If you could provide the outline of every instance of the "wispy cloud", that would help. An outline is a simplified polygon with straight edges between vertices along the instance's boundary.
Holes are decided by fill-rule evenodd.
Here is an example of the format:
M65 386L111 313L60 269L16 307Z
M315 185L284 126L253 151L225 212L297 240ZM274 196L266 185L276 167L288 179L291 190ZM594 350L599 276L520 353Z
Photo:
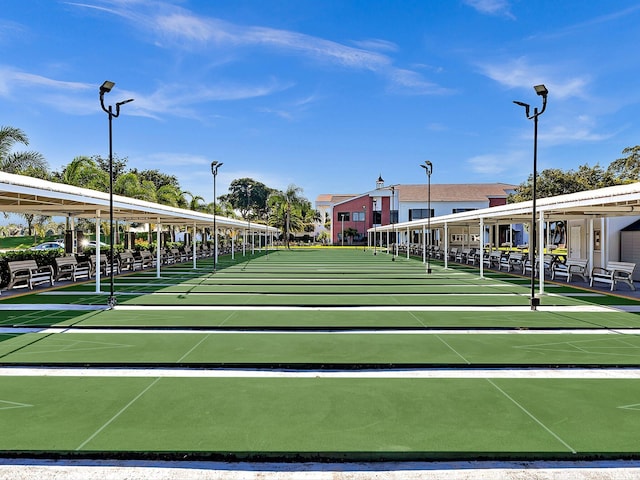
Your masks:
M24 72L10 67L0 66L0 92L8 92L14 86L26 87L35 86L44 86L61 91L79 91L91 88L89 85L82 83L55 80L38 75Z
M475 156L468 159L466 163L471 171L478 175L493 178L499 178L504 177L507 173L511 174L516 170L518 176L522 176L520 170L524 164L528 165L529 158L523 151L511 151L511 152L495 154L484 154Z
M120 98L134 98L136 102L127 107L129 114L157 118L167 113L188 118L197 118L196 107L203 102L236 100L266 96L289 87L289 85L270 80L268 84L258 85L222 84L196 87L191 85L165 85L150 93L145 93L119 89L117 93ZM36 98L42 103L64 112L78 114L88 114L96 109L96 97L99 85L89 83L61 81L25 72L9 67L0 65L0 96L13 99L18 93L24 97Z
M324 62L350 69L371 71L387 79L392 85L392 90L422 95L446 93L447 89L438 86L424 78L420 73L395 66L393 58L383 52L392 52L397 50L397 46L391 42L380 39L353 41L351 46L330 40L292 31L259 26L243 26L215 18L197 16L187 9L159 1L137 0L132 2L124 0L102 1L97 0L93 3L74 3L75 6L96 9L113 14L126 19L137 28L143 28L153 35L155 43L160 46L176 46L189 50L219 48L261 48L314 60L319 63Z
M19 35L24 35L25 30L24 26L17 23L0 19L0 42L14 38Z
M502 16L515 19L515 17L510 10L510 4L508 0L464 0L464 3L483 14L497 16Z
M570 35L582 32L583 30L607 24L632 15L637 14L640 10L640 5L635 5L624 9L611 12L611 13L592 18L584 22L573 24L553 32L534 35L529 38L534 39L538 39L542 38L547 39L552 39L567 35ZM615 2L610 4L615 6Z
M553 126L550 130L544 131L539 133L540 142L546 145L555 145L572 143L595 142L606 140L615 136L617 133L608 133L597 131L596 127L592 125L579 122L568 125L559 125Z
M481 72L488 77L509 88L525 88L530 89L532 85L544 83L552 95L558 98L577 97L586 97L585 89L588 85L590 80L589 76L564 75L562 68L558 68L548 65L539 65L531 64L524 56L501 63L488 63L480 65Z
M362 49L373 50L381 51L394 52L398 50L398 46L394 43L386 40L380 39L368 39L366 40L361 40L352 42L355 46Z

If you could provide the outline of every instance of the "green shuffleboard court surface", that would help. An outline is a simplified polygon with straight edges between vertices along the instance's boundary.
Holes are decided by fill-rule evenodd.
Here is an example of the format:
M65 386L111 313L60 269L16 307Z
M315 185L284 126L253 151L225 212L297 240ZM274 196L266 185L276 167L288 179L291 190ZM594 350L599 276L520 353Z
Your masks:
M98 292L95 280L0 298L0 454L57 457L288 460L356 460L555 459L637 458L640 427L640 316L633 312L638 303L634 298L575 288L570 284L546 283L538 311L531 311L529 278L479 269L433 261L430 275L421 261L360 249L311 248L267 251L221 258L214 274L212 259L169 266L115 277L116 308L106 309L110 279L102 278Z

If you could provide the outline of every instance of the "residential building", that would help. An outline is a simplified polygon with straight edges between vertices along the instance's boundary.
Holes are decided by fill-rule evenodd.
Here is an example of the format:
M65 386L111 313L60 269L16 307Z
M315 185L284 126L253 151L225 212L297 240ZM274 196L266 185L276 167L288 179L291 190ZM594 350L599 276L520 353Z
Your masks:
M386 186L381 175L376 182L376 189L357 195L320 195L316 202L316 208L331 215L331 238L334 245L366 242L366 231L374 226L397 223L491 207L506 204L508 195L514 191L517 186L503 183L457 184L430 184L430 197L427 184L393 185ZM520 228L510 234L522 233Z

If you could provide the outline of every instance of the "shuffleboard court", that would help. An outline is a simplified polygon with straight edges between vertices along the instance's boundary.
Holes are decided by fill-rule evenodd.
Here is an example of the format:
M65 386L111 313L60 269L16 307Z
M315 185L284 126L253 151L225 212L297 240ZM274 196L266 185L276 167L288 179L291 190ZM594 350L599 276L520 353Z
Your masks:
M105 309L109 285L96 292L93 281L6 298L0 304L0 429L11 433L0 438L0 450L7 456L34 454L56 457L213 459L311 461L525 459L581 460L636 458L640 415L640 317L618 307L638 304L634 299L576 289L566 285L548 284L539 311L530 311L528 279L494 271L481 277L477 269L432 262L433 274L427 274L422 261L352 249L302 249L271 251L235 259L221 258L215 275L210 261L163 267L159 278L154 271L137 272L115 278L116 308Z

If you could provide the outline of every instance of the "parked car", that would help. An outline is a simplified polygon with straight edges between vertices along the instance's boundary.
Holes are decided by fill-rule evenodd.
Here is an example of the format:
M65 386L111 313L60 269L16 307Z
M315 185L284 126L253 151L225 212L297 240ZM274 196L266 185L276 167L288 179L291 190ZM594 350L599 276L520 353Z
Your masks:
M97 242L95 241L82 242L83 248L96 248L97 246ZM109 244L102 242L100 242L100 247L101 249L108 248L109 246Z
M40 251L49 250L60 249L64 249L64 243L63 243L55 241L51 242L45 242L33 247L31 247L31 250Z

